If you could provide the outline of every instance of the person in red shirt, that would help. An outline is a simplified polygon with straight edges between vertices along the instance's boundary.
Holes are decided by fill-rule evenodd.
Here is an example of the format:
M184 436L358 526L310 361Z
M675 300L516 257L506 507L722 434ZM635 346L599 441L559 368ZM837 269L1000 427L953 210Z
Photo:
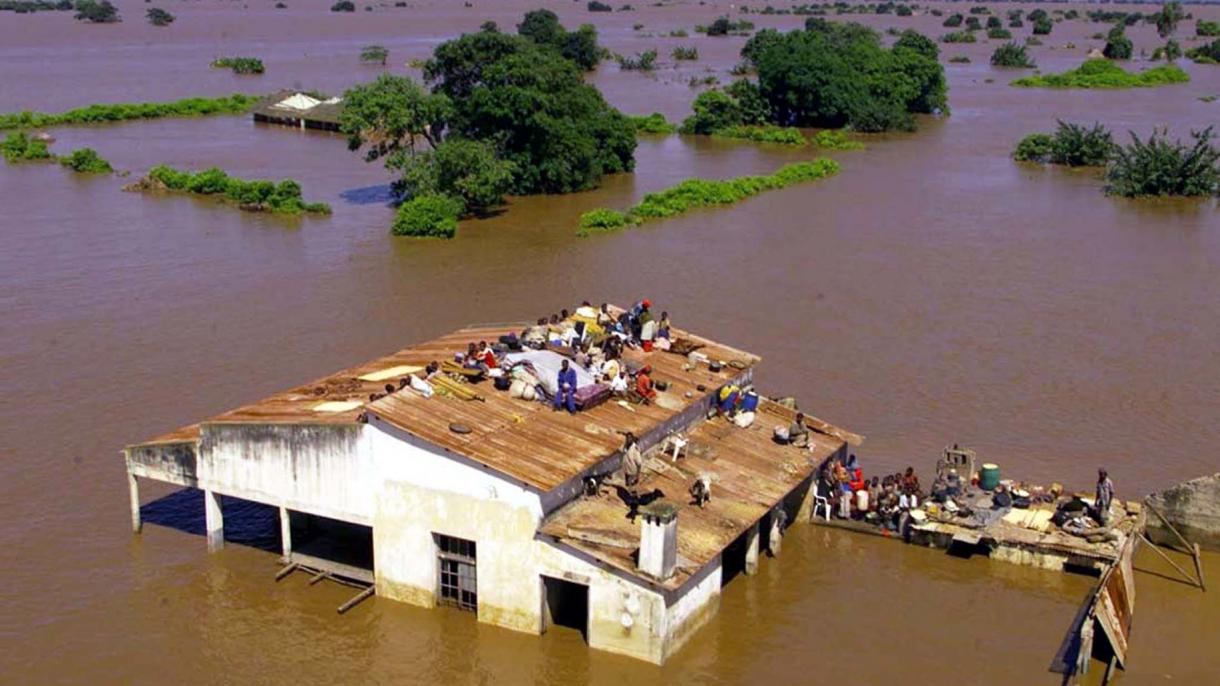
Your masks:
M860 468L856 468L852 476L852 480L848 483L853 493L867 488L867 482L865 481Z
M636 390L637 394L646 401L650 401L656 399L657 393L653 386L653 383L649 375L652 371L650 366L644 366L636 376Z
M478 358L488 369L498 368L498 364L494 350L489 346L486 341L479 341Z

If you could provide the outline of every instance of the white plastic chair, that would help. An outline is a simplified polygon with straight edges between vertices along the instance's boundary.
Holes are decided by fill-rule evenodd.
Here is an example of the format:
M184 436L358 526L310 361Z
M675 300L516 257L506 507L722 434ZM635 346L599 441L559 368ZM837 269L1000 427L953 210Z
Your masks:
M814 505L812 514L812 518L816 519L820 507L821 508L825 508L824 515L826 521L830 521L831 517L831 508L827 497L819 494L817 490L818 486L815 482L812 487L814 490Z

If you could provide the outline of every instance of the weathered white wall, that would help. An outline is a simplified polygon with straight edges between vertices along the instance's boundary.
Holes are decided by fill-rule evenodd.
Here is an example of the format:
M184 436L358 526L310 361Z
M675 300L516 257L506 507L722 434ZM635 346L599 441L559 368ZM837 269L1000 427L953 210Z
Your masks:
M220 425L206 425L203 430L198 468L198 486L202 488L229 495L341 520L367 525L372 521L375 478L373 460L365 433L366 425Z
M404 440L402 435L372 423L366 428L381 485L376 492L373 521L377 595L430 608L437 604L437 565L434 532L477 542L478 620L522 632L542 632L543 575L565 579L589 586L589 646L658 663L666 656L666 625L672 615L674 628L688 624L698 602L675 603L678 613L671 615L661 594L535 537L542 514L540 495L474 465ZM719 589L719 566L698 588L697 595L707 595L706 588ZM631 614L631 628L623 627L623 613Z
M677 600L667 608L665 620L665 647L663 659L667 659L676 653L691 638L693 634L708 623L717 613L719 609L722 580L722 564L719 556L701 571L702 578L692 579Z

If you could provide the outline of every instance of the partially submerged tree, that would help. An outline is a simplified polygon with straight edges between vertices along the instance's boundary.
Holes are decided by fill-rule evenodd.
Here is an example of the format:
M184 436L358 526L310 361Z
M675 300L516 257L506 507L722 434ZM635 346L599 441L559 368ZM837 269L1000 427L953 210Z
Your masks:
M400 150L415 154L423 144L429 148L436 148L444 138L448 120L453 110L448 97L430 93L411 78L382 74L374 82L349 89L343 96L344 107L340 119L341 130L347 135L349 149L354 151L363 148L365 160L371 162Z
M1029 55L1025 45L1019 45L1014 42L1009 42L998 47L993 53L989 62L994 66L1020 68L1031 68L1037 66Z
M1133 43L1125 34L1125 25L1122 23L1118 23L1108 32L1106 45L1103 50L1103 54L1107 59L1125 60L1130 59L1133 52Z
M1165 2L1160 12L1155 14L1155 22L1158 34L1161 38L1167 38L1175 32L1180 21L1186 17L1180 2L1174 1Z
M559 22L554 12L544 9L538 9L527 13L517 27L519 35L527 38L541 46L549 46L557 50L560 54L576 63L583 70L588 71L594 69L601 59L602 51L597 42L597 32L592 24L583 24L574 32L567 31Z
M1057 130L1054 134L1038 133L1028 135L1019 142L1013 154L1014 159L1019 160L1076 167L1087 166L1100 167L1106 165L1114 155L1115 147L1111 133L1104 125L1097 123L1090 127L1059 121Z
M1186 196L1212 196L1220 192L1220 151L1211 144L1212 127L1203 131L1191 131L1192 144L1169 140L1167 129L1156 130L1144 141L1132 132L1130 144L1118 148L1113 161L1107 171L1107 193L1125 197Z
M377 64L385 66L387 62L389 51L387 48L381 45L368 45L361 48L360 58L361 62Z
M154 26L163 27L173 23L176 18L172 13L160 8L149 8L146 13L146 18L148 22Z
M98 3L94 0L77 0L75 19L92 23L115 23L121 21L117 8L107 0L102 0Z

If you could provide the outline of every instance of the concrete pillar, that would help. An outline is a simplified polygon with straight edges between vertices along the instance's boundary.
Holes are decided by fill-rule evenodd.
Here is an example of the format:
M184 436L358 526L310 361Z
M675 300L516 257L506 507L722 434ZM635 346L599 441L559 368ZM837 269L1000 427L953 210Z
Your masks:
M223 516L221 506L220 495L208 490L204 490L205 518L205 527L208 550L212 552L220 550L224 546L223 525Z
M752 575L756 574L758 570L759 548L759 525L756 521L746 533L746 546L744 572L748 575Z
M142 522L140 510L139 487L137 477L129 471L127 474L130 498L131 518L132 527L134 533L140 533L142 529Z
M768 548L772 556L775 557L779 555L781 551L782 541L782 518L773 514L769 534Z
M289 560L292 550L290 515L289 510L284 507L279 507L279 515L281 527L282 549L282 555L285 561Z

